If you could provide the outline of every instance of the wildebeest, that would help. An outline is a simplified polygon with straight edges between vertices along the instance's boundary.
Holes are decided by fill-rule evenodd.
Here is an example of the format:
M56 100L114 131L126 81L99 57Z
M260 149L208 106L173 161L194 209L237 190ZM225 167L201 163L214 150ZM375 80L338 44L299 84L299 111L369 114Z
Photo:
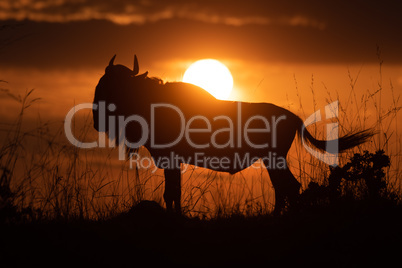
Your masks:
M125 66L114 64L116 54L110 61L96 87L93 110L94 128L100 132L107 132L110 139L115 139L118 144L124 143L132 151L144 146L148 149L158 167L164 169L165 181L164 198L168 212L175 208L180 214L181 208L181 175L180 164L185 163L234 174L253 164L250 160L261 158L266 167L275 191L275 213L281 213L287 202L291 204L299 194L300 184L291 173L286 162L286 157L296 134L304 141L321 151L325 151L328 144L336 142L339 153L367 141L372 136L372 132L368 130L346 135L335 140L327 141L317 140L308 132L300 118L288 110L269 103L252 103L218 100L202 88L186 83L179 82L165 83L160 79L148 77L148 72L139 75L138 57L134 56L134 66L132 70ZM98 108L103 101L104 113L102 116ZM172 160L167 164L157 160L162 158ZM109 118L115 118L112 122Z

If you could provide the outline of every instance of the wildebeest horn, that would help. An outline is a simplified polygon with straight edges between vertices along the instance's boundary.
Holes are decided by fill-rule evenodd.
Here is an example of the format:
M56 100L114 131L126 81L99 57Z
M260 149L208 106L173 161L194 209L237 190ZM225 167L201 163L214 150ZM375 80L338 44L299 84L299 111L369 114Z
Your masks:
M113 66L116 55L114 55L111 59L109 63L109 66Z
M139 69L138 60L135 54L134 56L134 63L133 70L133 74L136 75L139 73Z
M137 76L138 78L143 79L148 75L148 71L146 71L146 72Z

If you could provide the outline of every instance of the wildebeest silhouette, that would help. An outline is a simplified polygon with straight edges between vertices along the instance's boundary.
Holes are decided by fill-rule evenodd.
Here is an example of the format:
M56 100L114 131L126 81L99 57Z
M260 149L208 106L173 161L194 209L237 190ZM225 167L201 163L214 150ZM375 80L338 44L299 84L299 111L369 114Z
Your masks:
M308 132L300 118L288 110L269 103L250 103L219 100L203 89L191 84L179 82L165 83L160 79L148 77L148 72L139 75L138 57L134 56L134 66L132 70L125 66L114 64L116 54L110 61L96 87L93 112L94 128L98 131L108 133L110 139L115 139L118 144L127 143L132 151L144 145L152 156L156 165L164 169L165 181L164 198L168 212L175 208L180 214L181 208L181 175L180 164L185 163L234 174L253 164L249 160L261 158L266 167L275 190L275 206L274 213L280 213L286 206L286 201L290 206L299 194L300 184L291 173L286 162L286 157L296 134L304 141L320 150L325 152L328 143L337 142L340 152L358 145L366 141L372 136L372 132L368 130L346 135L336 140L329 141L317 140ZM104 115L100 115L98 107L102 101L107 108ZM171 159L169 165L156 159ZM115 117L114 121L106 120Z

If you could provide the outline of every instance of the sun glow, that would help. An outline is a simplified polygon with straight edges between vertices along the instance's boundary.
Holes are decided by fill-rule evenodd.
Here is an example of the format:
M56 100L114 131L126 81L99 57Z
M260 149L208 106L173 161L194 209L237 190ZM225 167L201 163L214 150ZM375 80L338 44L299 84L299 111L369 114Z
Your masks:
M225 65L218 61L213 59L203 59L195 62L188 68L184 74L183 78L183 82L191 83L200 87L206 90L218 99L227 99L232 91L233 85L233 78L229 70Z

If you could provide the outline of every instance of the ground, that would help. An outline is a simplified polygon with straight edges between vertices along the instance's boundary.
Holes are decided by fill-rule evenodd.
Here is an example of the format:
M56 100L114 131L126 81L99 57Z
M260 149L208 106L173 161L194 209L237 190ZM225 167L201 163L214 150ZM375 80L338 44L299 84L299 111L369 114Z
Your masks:
M231 265L246 265L250 268L260 264L273 267L288 265L306 266L317 265L328 267L362 266L367 264L384 266L399 263L402 246L402 210L400 206L377 204L356 203L343 206L320 208L289 213L281 216L263 215L249 216L235 215L207 220L167 214L164 209L149 201L147 204L141 203L127 212L102 221L74 220L8 224L4 223L1 229L1 245L0 260L4 267L41 266L55 266L128 267L159 267L169 265L192 267L225 267Z

